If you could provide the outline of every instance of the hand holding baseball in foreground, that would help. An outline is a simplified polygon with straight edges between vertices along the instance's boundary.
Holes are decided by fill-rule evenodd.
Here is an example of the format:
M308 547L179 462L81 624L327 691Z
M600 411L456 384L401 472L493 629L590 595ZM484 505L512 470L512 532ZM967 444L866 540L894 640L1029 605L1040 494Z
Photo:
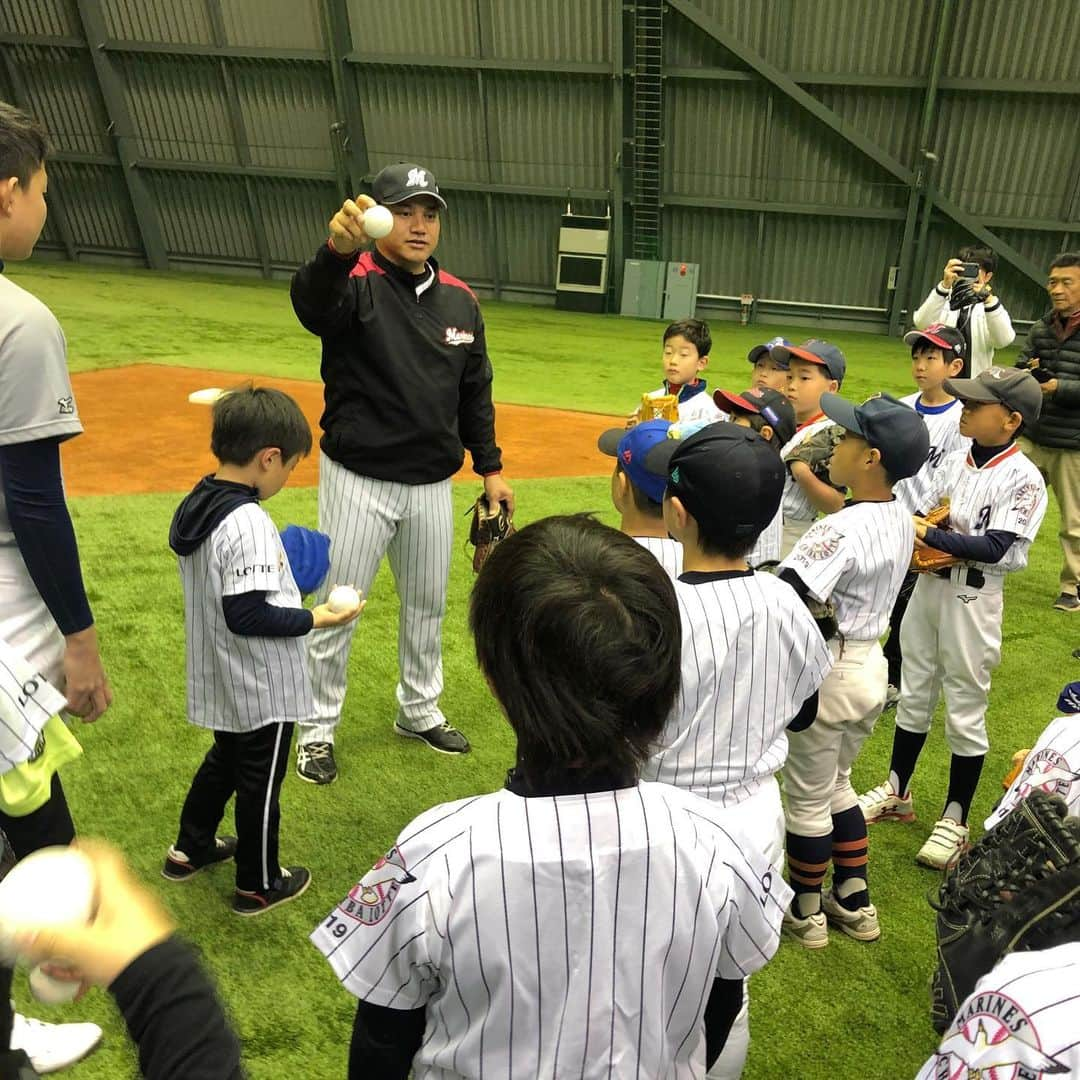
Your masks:
M171 936L175 928L172 919L158 901L134 876L117 850L103 841L79 839L73 844L93 865L97 883L96 909L89 923L27 931L17 939L19 953L30 961L44 964L46 972L55 979L107 987L140 955ZM62 958L62 964L48 964L55 958Z
M366 602L352 586L339 586L335 585L325 603L315 606L312 610L314 629L341 625L354 621L366 606Z
M351 255L370 240L363 227L363 218L365 211L376 205L374 199L366 195L358 195L355 200L347 199L339 210L334 214L329 223L330 240L333 248L340 255Z

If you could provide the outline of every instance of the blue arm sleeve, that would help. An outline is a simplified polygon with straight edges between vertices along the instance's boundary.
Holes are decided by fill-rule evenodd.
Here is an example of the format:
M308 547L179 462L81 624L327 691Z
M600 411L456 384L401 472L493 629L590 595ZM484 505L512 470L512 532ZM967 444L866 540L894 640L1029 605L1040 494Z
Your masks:
M58 437L0 447L0 469L3 479L3 491L12 530L31 579L64 636L84 630L94 623L83 583L76 540L62 485Z
M947 530L929 527L924 538L927 545L960 558L990 564L999 563L1016 538L1016 533L1000 530L990 530L984 535L961 534Z
M226 624L230 631L239 636L278 637L293 637L306 635L313 628L313 616L309 610L302 608L285 608L267 604L265 591L252 591L223 597L222 606Z

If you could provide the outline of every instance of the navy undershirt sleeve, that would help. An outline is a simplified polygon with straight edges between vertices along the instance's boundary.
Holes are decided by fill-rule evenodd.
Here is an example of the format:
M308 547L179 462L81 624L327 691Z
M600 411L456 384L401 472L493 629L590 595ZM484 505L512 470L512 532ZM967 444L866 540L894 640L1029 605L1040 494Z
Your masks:
M239 1042L228 1021L214 987L189 946L175 936L147 950L127 967L109 987L139 1051L140 1075L149 1080L243 1080Z
M359 1000L355 1016L349 1055L348 1076L350 1080L379 1076L381 1080L407 1080L414 1055L421 1045L426 1024L426 1010L422 1008L413 1010L398 1010Z
M989 564L994 564L1000 561L1017 538L1017 534L1002 530L991 530L983 535L960 534L952 531L929 527L924 538L925 542L930 546L959 558Z
M804 730L813 724L817 716L819 703L819 692L815 691L810 697L805 700L799 711L787 726L788 730L797 732Z
M60 630L66 636L86 629L94 623L82 578L77 543L63 488L58 437L0 447L0 468L7 511L15 539L31 579Z
M278 637L293 637L306 635L313 627L313 614L307 609L275 606L266 602L266 591L255 590L236 595L223 596L222 605L227 629L239 636Z
M743 996L744 980L715 978L706 1006L703 1018L706 1034L706 1068L711 1068L723 1049L733 1024L742 1006Z

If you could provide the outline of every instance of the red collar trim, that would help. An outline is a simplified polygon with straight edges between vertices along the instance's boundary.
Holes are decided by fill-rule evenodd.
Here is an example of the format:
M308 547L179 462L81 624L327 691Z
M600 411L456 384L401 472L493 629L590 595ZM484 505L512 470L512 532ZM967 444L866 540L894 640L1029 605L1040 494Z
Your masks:
M825 418L824 412L819 412L819 413L802 423L797 425L796 432L800 432L807 427Z
M1014 454L1020 451L1019 443L1013 442L1010 446L986 462L981 468L983 470L991 468L995 466ZM978 469L979 468L975 463L969 448L966 463L969 467Z

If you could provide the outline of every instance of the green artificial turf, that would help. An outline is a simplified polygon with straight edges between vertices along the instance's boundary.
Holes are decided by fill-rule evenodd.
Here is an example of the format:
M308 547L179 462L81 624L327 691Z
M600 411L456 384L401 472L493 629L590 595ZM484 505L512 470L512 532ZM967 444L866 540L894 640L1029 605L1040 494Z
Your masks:
M319 378L319 342L300 326L292 311L286 282L105 270L68 264L10 264L8 274L49 304L66 330L72 371L84 371L149 361L248 374L307 379ZM498 401L604 412L626 413L638 404L641 393L660 386L662 322L572 313L518 304L487 302L483 305ZM845 351L850 369L844 392L858 400L885 388L909 392L908 351L901 342L879 335L760 324L748 327L721 322L713 323L714 347L706 376L711 385L740 391L748 386L750 368L745 357L752 346L780 334L796 342L812 336L829 338Z
M466 606L472 575L463 547L466 520L460 513L445 632L446 714L472 738L475 752L462 759L446 757L393 735L397 605L387 567L380 572L354 642L348 698L338 740L341 779L328 789L306 785L290 773L283 790L282 858L311 865L315 882L302 900L259 920L238 920L228 909L232 876L224 866L178 886L158 875L190 777L209 743L208 735L185 724L183 627L180 587L165 535L178 495L72 499L88 586L117 700L98 725L78 729L87 754L63 773L79 829L115 840L202 950L243 1039L247 1066L254 1080L343 1078L354 1004L307 941L307 935L414 815L434 803L498 786L512 758L512 739L476 668L466 627ZM747 1077L835 1080L913 1075L935 1042L927 1015L933 920L924 896L936 878L913 859L943 800L947 759L939 724L932 733L913 785L920 822L910 826L883 824L871 829L872 886L884 928L881 941L867 946L834 936L828 949L812 955L789 943L752 983L751 1046ZM65 324L75 370L150 360L302 377L314 368L313 342L294 326L282 286L45 266L18 268L18 280L49 302ZM618 412L659 381L659 324L485 304L499 399ZM1049 609L1058 587L1057 507L1053 502L1027 571L1011 578L1007 588L1003 662L994 679L989 718L992 746L972 820L985 817L1013 750L1031 743L1052 716L1059 687L1080 672L1070 653L1080 635L1068 616ZM518 481L519 524L552 513L591 509L612 523L606 478ZM134 1059L107 996L95 993L78 1005L57 1011L33 1003L35 1016L97 1019L107 1027L106 1046L68 1074L77 1080L134 1076ZM850 397L880 388L907 392L906 349L885 337L837 335L851 362ZM774 331L715 325L714 366L731 386L745 385L747 346ZM860 791L884 778L891 738L891 714L885 714L853 772ZM315 491L287 488L266 506L279 523L315 524ZM465 511L473 485L455 485L456 507ZM27 1007L26 983L18 981L16 998Z

